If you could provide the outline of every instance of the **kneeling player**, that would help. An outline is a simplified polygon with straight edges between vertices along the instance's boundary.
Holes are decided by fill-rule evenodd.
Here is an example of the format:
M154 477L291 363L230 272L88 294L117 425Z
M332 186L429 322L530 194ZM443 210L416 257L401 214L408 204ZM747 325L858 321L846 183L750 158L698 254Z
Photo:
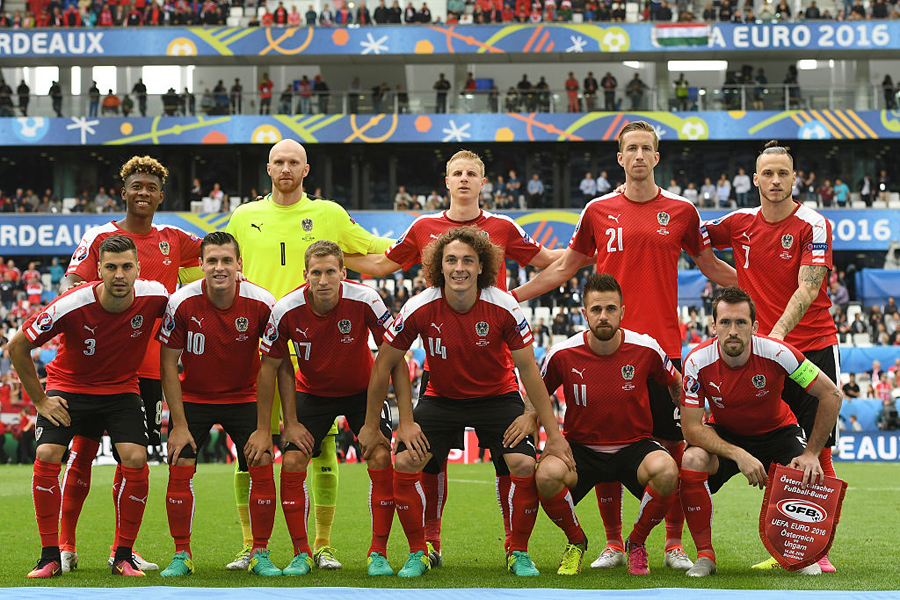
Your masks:
M489 446L492 455L503 455L511 473L512 484L509 495L511 535L508 569L517 575L539 575L526 549L536 519L538 499L534 481L535 449L531 435L505 436L510 425L522 415L524 407L515 376L509 365L512 358L538 415L548 434L544 454L557 456L568 468L575 468L568 445L560 433L533 356L531 331L515 299L493 286L502 252L478 229L470 227L452 228L426 247L423 264L427 279L433 286L408 301L387 332L374 367L368 390L368 412L365 426L359 437L366 456L389 446L388 440L377 432L380 402L388 387L388 378L418 335L423 336L431 373L424 396L413 412L409 396L409 380L400 381L404 394L398 394L399 422L394 489L397 512L409 542L410 555L398 576L417 577L429 570L424 528L424 500L421 490L421 470L432 456L444 456L461 428L474 426L480 444Z
M257 426L245 448L252 481L250 501L251 523L254 538L249 571L262 576L303 575L309 573L313 564L307 534L308 498L306 484L307 466L311 458L319 453L321 443L338 416L344 415L353 432L358 433L366 419L366 389L373 361L368 344L369 331L379 344L390 321L391 314L376 291L368 286L346 281L342 250L335 243L322 240L310 245L305 255L304 285L290 293L276 303L261 345L263 356L257 386L258 411ZM368 471L371 478L370 499L373 532L368 561L369 575L394 575L386 559L386 548L394 513L393 471L389 448L381 448L368 457ZM281 503L294 548L294 558L283 571L273 564L266 548L273 528L275 512L275 487L272 464L270 421L276 374L284 410L284 451L281 475ZM407 363L400 361L391 372L394 382L407 381L406 403L410 403L408 390L409 374ZM379 425L384 436L391 436L389 414L383 394ZM288 357L290 341L300 363L296 375L296 393L290 384L295 377Z
M38 409L36 458L32 485L36 516L43 549L41 559L27 577L44 579L62 572L59 542L59 524L61 500L59 478L60 462L74 434L89 425L99 424L108 431L120 457L123 479L116 496L119 536L113 559L112 574L132 576L144 576L134 563L132 547L139 530L148 496L147 433L143 403L139 394L137 372L151 337L154 324L164 313L168 295L163 284L137 279L140 270L135 243L130 238L113 234L99 245L99 273L102 281L80 286L65 293L43 310L28 319L9 344L10 357L25 390ZM47 365L46 391L42 388L31 357L31 350L62 334L57 357Z
M756 308L749 295L736 286L723 289L713 304L713 317L717 336L697 346L686 358L682 398L682 426L689 445L682 462L680 496L686 519L698 552L698 560L686 575L699 577L715 574L717 569L711 540L712 494L734 475L741 472L752 486L765 487L769 466L774 462L804 471L803 484L820 482L824 475L818 458L840 411L842 395L833 382L797 350L783 341L757 335ZM808 442L794 415L781 397L787 376L819 400L815 423ZM703 425L702 420L706 400L712 412L711 425ZM800 572L817 575L822 570L814 563Z
M205 277L182 288L171 297L160 333L162 383L170 412L168 444L169 476L166 504L170 532L175 542L175 555L170 565L160 573L163 578L193 574L194 566L190 543L194 506L192 478L195 472L197 447L204 447L213 424L220 423L238 449L238 462L243 472L248 468L242 450L256 426L256 377L259 367L258 344L268 322L275 299L268 291L248 281L237 281L243 265L237 241L227 232L212 232L205 237L201 245L200 265ZM179 380L178 367L179 357L185 369Z
M649 574L645 541L650 532L665 516L673 501L678 477L678 468L673 458L652 436L653 423L647 386L649 377L668 389L674 405L680 395L681 377L654 338L618 327L624 313L621 288L613 275L600 274L589 277L583 291L583 313L590 329L552 347L544 364L543 377L548 391L563 387L567 407L564 424L564 436L571 445L576 465L575 472L568 470L565 464L553 456L543 458L537 468L536 479L542 505L549 518L564 531L568 540L558 571L561 575L573 575L580 572L587 539L575 515L574 506L599 482L620 481L642 502L638 519L626 544L629 573L637 575Z

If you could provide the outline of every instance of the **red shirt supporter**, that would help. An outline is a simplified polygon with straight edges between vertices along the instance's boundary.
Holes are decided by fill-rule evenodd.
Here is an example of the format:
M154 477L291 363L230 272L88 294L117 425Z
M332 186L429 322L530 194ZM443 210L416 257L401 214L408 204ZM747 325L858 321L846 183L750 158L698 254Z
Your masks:
M71 258L66 273L76 275L88 281L96 278L96 271L99 258L98 249L101 242L109 236L117 234L125 235L133 240L138 250L138 259L141 265L141 274L143 278L160 282L171 294L177 288L179 267L197 267L201 240L195 236L177 227L154 224L149 233L143 235L130 233L122 229L114 221L107 224L93 228L86 232ZM155 333L139 372L139 376L151 379L159 379L159 351Z
M530 237L515 221L504 215L498 215L482 210L478 217L472 221L460 222L450 219L444 211L438 214L425 215L418 217L392 247L385 252L387 258L401 265L404 270L422 262L421 250L429 243L451 228L469 225L478 227L486 232L490 240L502 248L506 256L515 260L521 265L527 265L541 249L541 245ZM498 273L496 286L505 291L507 282L505 263Z
M590 257L597 251L597 272L611 274L618 280L627 299L627 309L622 324L635 331L652 334L671 358L681 356L681 342L677 312L677 263L682 248L692 256L698 255L709 243L701 227L700 214L691 202L659 188L658 196L647 203L632 202L623 194L612 194L590 201L583 211L569 245L575 251Z
M296 390L318 396L343 397L359 394L367 389L373 359L368 344L368 335L370 331L377 344L381 344L392 315L376 291L368 286L342 280L339 300L336 307L323 317L314 313L307 297L309 284L301 286L277 302L262 340L262 353L279 360L288 354L288 341L292 342L297 355L299 368L296 372ZM365 323L366 329L354 329L354 324ZM337 365L351 365L352 368L341 369Z
M622 329L623 337L621 346L610 356L598 356L589 346L587 340L590 331L582 332L553 347L544 364L543 377L548 391L562 386L566 405L564 435L568 441L580 443L602 451L599 447L621 446L652 437L653 422L651 414L647 387L644 382L651 378L667 388L675 382L675 369L657 342L652 337Z
M110 313L100 305L96 291L101 282L94 282L69 290L44 309L27 320L22 329L31 344L37 348L62 333L62 340L56 358L47 365L47 380L46 389L94 395L104 395L139 392L136 373L152 335L154 322L163 315L168 298L165 288L155 281L136 280L134 288L135 301L123 313Z
M740 210L705 224L710 240L715 248L733 248L739 286L747 290L765 290L764 294L754 294L761 331L770 331L782 315L798 285L797 276L801 266L823 266L832 269L832 227L830 221L810 208L798 204L790 217L776 223L766 222L761 207ZM838 343L836 326L829 312L831 305L827 292L827 278L823 282L818 294L801 319L784 339L803 352L821 349Z
M272 13L267 12L262 15L260 22L262 27L271 27L274 23L274 19Z
M707 340L695 348L685 359L682 404L687 407L702 408L707 399L712 415L711 421L732 433L743 436L760 435L797 422L796 418L781 396L786 377L794 373L805 359L797 349L781 341L763 336L752 336L751 341L751 354L747 363L738 368L731 368L722 361L717 337ZM807 390L814 383L814 379L806 386Z
M422 335L431 374L424 395L460 399L498 396L518 389L516 378L509 365L513 364L510 350L517 350L531 344L533 340L530 328L516 301L508 294L495 287L481 289L475 305L466 313L459 313L453 310L445 300L441 289L430 288L410 299L385 334L385 341L394 348L407 350L418 335ZM491 387L486 387L486 382L494 382Z
M216 404L256 402L256 377L259 367L258 344L268 322L275 299L268 291L248 281L238 282L238 293L232 306L224 310L217 309L205 296L206 280L198 280L180 289L171 297L159 335L159 341L166 347L185 350L180 357L185 370L180 376L183 401L190 402ZM206 353L205 348L227 348L231 363L243 365L241 369L221 370L219 358L215 353Z

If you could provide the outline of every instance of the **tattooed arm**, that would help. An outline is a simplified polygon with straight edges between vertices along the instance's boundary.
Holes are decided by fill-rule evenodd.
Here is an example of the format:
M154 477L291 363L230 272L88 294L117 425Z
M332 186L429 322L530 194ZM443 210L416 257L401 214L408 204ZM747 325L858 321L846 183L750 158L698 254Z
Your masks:
M782 315L778 320L768 336L783 340L798 323L817 296L828 272L827 267L802 265L798 274L798 287L789 301Z

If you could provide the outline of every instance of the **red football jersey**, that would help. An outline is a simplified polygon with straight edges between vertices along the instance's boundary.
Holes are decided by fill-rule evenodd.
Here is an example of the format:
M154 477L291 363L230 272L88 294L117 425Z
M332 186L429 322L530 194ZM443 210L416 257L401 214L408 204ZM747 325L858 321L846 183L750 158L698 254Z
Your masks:
M685 360L681 404L687 407L702 407L707 399L712 415L711 421L738 435L747 436L760 435L797 422L793 413L782 398L785 377L795 373L806 358L795 348L781 341L763 336L751 336L751 355L746 365L732 369L721 360L717 337L706 340L689 353Z
M385 341L395 348L407 350L420 334L422 338L431 372L425 395L459 399L469 399L496 396L518 390L518 385L512 367L511 350L518 350L531 344L533 340L531 330L517 302L512 296L496 287L490 287L480 290L478 300L468 312L460 313L451 308L444 298L440 288L431 287L408 300L385 334Z
M739 285L751 295L757 308L757 315L761 332L768 334L782 315L798 285L798 276L801 266L824 266L832 270L832 229L830 221L811 208L798 204L791 216L777 223L769 223L764 218L760 207L739 210L705 224L711 242L715 248L733 248ZM818 350L838 343L836 326L829 312L831 304L827 291L827 276L817 296L799 322L784 340L802 351Z
M661 189L656 198L646 203L632 202L622 194L613 193L591 201L585 206L569 244L570 248L589 257L597 253L597 272L613 274L622 288L625 311L621 326L655 337L669 357L681 357L681 341L677 310L678 288L678 261L682 248L692 256L698 255L709 243L701 227L700 215L690 201Z
M84 234L69 263L66 274L74 274L89 282L98 278L99 245L107 237L118 234L127 236L135 242L142 279L157 281L163 284L169 293L174 293L178 283L178 272L180 267L193 267L199 265L201 239L175 226L153 224L151 232L141 235L129 233L120 228L114 220L109 223L90 229ZM157 339L158 323L138 373L139 377L159 380L159 347Z
M262 339L261 351L278 360L289 353L288 342L292 343L299 365L296 375L296 389L313 395L329 397L346 397L366 391L373 362L372 353L368 344L368 333L372 333L376 343L380 345L392 316L376 291L369 286L342 280L339 300L335 308L324 317L313 313L307 297L308 284L303 285L276 302Z
M674 367L656 340L649 336L622 329L623 338L620 346L612 355L600 356L594 353L588 344L589 331L581 332L552 347L544 363L542 373L546 388L551 392L562 386L566 402L564 425L564 435L569 441L591 446L610 446L631 444L641 439L652 438L653 424L646 381L650 378L667 387L675 381ZM677 406L672 402L673 413Z
M96 287L104 284L96 281L70 289L42 311L33 315L24 323L22 330L34 346L40 346L62 333L57 357L46 366L48 376L45 389L94 395L105 395L121 393L139 393L137 371L153 333L154 324L163 314L169 296L162 284L154 281L137 280L134 287L135 302L123 313L110 313L101 306L96 294Z
M476 219L463 222L455 221L447 217L445 212L419 216L391 247L385 253L388 258L402 266L404 270L422 262L422 249L451 228L466 226L475 226L486 232L493 243L501 247L506 257L513 259L521 265L527 265L541 249L541 245L531 237L510 217L482 211ZM496 287L506 291L507 287L507 276L504 260L501 264L497 277Z
M159 342L170 348L182 349L181 359L184 369L180 377L183 400L189 402L216 404L256 402L256 380L259 367L259 341L267 325L275 299L268 291L248 281L238 282L238 293L232 306L223 310L214 306L205 295L206 281L202 278L183 287L170 297L159 335Z

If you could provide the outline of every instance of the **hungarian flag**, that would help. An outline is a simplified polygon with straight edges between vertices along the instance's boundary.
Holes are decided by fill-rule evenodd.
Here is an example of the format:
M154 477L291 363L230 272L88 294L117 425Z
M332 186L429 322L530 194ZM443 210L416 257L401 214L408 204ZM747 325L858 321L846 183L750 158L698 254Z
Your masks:
M670 24L656 24L652 31L652 44L658 47L689 46L703 46L708 45L710 28L704 24L678 23L672 23Z

